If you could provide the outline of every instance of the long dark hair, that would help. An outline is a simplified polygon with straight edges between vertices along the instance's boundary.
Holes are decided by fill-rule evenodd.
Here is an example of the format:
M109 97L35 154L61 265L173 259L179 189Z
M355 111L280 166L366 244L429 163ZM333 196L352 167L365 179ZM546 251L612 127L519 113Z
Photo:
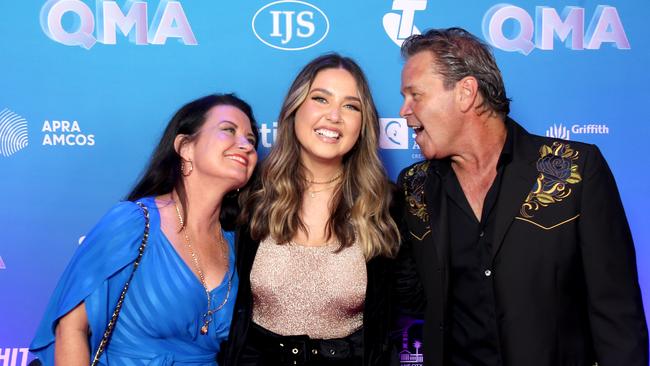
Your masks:
M187 210L187 196L181 173L181 158L174 148L174 141L178 135L187 135L187 142L191 142L198 136L198 132L205 122L207 112L216 106L223 105L231 106L239 109L249 118L253 134L258 137L258 128L250 105L233 94L213 94L195 100L186 104L177 111L168 124L160 140L151 157L146 169L137 183L125 199L132 201L148 196L155 196L169 193L175 189L177 193L185 214ZM224 197L221 208L220 220L223 230L233 230L239 209L237 192L231 192ZM257 137L255 143L255 150L259 146Z

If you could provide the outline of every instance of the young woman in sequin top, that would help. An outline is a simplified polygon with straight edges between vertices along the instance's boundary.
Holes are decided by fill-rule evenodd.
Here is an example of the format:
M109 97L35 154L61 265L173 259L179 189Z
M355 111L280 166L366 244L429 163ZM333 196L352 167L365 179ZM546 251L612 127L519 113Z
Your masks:
M332 53L315 59L301 70L287 93L279 118L277 139L261 170L242 215L244 224L238 240L238 269L241 281L226 359L226 365L380 365L386 363L391 261L397 247L399 234L388 208L391 196L389 183L377 153L379 130L377 114L364 73L352 59Z

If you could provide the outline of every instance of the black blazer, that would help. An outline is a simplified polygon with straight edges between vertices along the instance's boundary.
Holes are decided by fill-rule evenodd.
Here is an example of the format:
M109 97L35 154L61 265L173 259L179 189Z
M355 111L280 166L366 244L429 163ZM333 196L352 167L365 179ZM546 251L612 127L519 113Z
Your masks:
M648 336L638 279L632 238L613 177L597 146L531 135L509 118L506 122L513 136L513 159L505 168L496 209L495 233L491 240L493 249L491 275L501 353L504 366L590 366L597 362L599 366L648 366ZM439 161L433 160L415 164L401 171L398 183L406 199L401 226L403 242L398 259L397 296L414 311L423 311L425 319L423 339L425 366L443 365L446 357L449 275L449 246L443 178L438 172Z
M367 262L367 286L363 320L363 339L364 347L363 366L388 365L390 355L390 351L388 335L390 323L391 305L390 297L392 291L391 284L394 260L383 257L376 257ZM247 228L241 228L238 232L236 243L236 260L240 281L228 342L223 353L225 366L237 366L246 341L246 335L250 325L252 316L252 297L250 281L250 274L259 245L259 241L251 239Z

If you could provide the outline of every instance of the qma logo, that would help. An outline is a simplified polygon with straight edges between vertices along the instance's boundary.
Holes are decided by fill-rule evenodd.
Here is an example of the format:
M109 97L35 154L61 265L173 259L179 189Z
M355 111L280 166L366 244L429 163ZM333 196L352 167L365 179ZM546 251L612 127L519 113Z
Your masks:
M79 0L48 0L41 10L40 17L41 28L48 37L57 42L69 46L80 46L86 49L92 48L97 41L107 45L116 45L118 29L125 36L129 36L130 41L138 45L164 45L168 38L178 38L184 45L197 45L198 43L180 2L176 1L161 0L154 15L152 24L148 25L148 5L146 1L127 1L124 12L115 1L96 0L96 16L85 3ZM92 36L96 28L97 37ZM68 16L69 12L73 17Z
M329 32L330 25L329 20L325 13L317 7L304 1L284 0L270 3L259 9L253 17L251 25L255 36L263 43L270 47L287 51L294 51L303 50L315 46L324 40Z
M67 120L45 120L41 130L43 133L42 146L95 146L95 135L83 133L79 123L75 119L71 122Z
M13 366L27 366L29 348L0 348L0 365Z
M546 136L556 138L567 140L571 140L571 135L590 134L609 134L609 129L607 125L603 124L574 124L569 128L560 123L559 125L554 124L546 130Z
M6 108L4 108L0 113L0 155L7 157L12 155L28 146L28 132L26 119Z
M383 26L386 33L394 43L401 47L405 39L414 34L420 34L420 30L414 25L414 17L416 11L425 10L427 5L427 0L393 0L392 6L392 10L401 11L401 14L391 12L384 15L383 20Z
M482 26L484 37L494 46L505 51L517 51L527 56L535 48L543 50L553 50L555 39L565 43L565 47L574 50L598 50L603 43L610 43L618 49L627 49L631 48L622 23L616 8L611 6L598 5L585 32L584 28L585 20L585 8L573 6L566 6L560 15L555 8L537 5L534 19L522 8L507 4L498 4L489 9L484 17ZM505 35L504 26L516 30L511 34Z

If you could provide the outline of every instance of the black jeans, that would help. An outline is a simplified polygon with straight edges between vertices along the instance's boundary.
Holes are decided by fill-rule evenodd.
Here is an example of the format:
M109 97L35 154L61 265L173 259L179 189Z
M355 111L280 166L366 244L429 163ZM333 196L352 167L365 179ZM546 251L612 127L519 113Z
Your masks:
M363 347L363 332L360 330L344 338L330 339L312 339L305 335L297 336L281 336L251 322L246 341L238 366L292 366L297 365L320 366L358 366L362 365Z

